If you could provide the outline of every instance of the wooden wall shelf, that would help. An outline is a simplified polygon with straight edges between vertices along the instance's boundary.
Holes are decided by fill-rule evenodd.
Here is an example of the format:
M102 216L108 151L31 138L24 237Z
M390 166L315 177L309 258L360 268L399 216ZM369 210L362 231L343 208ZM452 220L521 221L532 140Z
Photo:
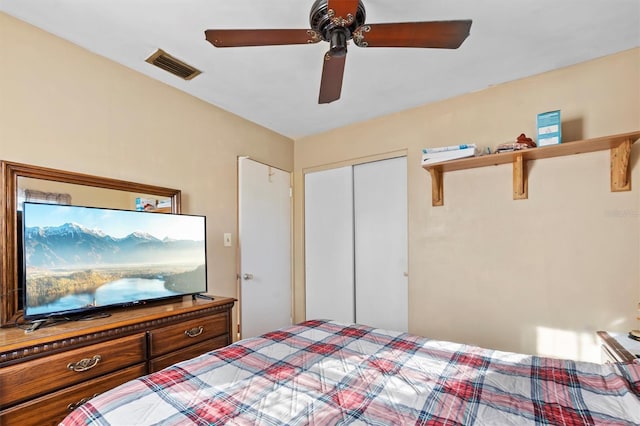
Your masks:
M640 131L626 133L565 143L519 151L507 152L476 157L470 157L426 165L422 167L430 173L432 182L432 206L444 206L443 173L460 170L513 163L513 199L528 199L528 184L527 161L599 151L610 149L611 155L611 191L630 191L631 185L629 162L631 150L631 145L640 139Z

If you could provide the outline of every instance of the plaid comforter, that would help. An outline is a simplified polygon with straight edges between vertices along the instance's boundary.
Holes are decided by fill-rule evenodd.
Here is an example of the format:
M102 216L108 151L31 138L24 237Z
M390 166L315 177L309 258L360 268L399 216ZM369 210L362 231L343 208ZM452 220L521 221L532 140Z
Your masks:
M212 425L223 424L246 425L327 425L342 424L405 425L411 424L450 425L482 424L487 425L551 424L570 425L640 425L640 364L606 365L560 360L495 351L465 345L427 339L402 333L325 321L309 321L304 323L245 340L124 384L89 401L68 416L62 425Z

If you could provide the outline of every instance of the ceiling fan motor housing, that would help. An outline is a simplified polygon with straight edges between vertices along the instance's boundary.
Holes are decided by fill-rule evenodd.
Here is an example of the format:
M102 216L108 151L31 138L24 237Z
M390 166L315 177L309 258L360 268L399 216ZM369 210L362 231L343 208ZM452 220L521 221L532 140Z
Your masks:
M351 22L336 22L335 18L347 19L347 17L336 17L330 16L328 9L328 0L316 0L312 6L309 19L311 28L317 32L324 41L331 43L331 50L334 51L334 44L337 54L342 48L346 54L346 42L352 38L352 33L360 26L364 24L366 16L365 8L361 1L358 2L358 6L356 14Z

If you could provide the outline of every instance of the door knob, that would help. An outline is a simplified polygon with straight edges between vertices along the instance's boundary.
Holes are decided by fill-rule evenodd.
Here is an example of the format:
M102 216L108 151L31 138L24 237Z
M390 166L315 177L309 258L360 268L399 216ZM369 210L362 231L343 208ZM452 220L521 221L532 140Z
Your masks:
M244 275L243 273L243 279L246 280L250 280L254 278L253 274L249 273L245 273Z

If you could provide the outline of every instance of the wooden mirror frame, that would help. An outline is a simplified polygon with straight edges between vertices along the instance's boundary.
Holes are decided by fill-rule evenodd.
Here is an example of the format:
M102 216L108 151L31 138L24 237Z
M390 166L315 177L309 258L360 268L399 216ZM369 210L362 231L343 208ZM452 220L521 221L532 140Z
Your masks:
M0 201L0 242L2 246L0 257L0 327L13 326L22 313L19 309L18 291L20 284L18 280L18 255L17 251L18 241L17 217L18 197L18 181L20 177L30 178L116 190L134 193L146 194L171 199L171 213L181 213L181 190L167 188L126 181L89 175L6 161L0 161L0 186L3 192Z

